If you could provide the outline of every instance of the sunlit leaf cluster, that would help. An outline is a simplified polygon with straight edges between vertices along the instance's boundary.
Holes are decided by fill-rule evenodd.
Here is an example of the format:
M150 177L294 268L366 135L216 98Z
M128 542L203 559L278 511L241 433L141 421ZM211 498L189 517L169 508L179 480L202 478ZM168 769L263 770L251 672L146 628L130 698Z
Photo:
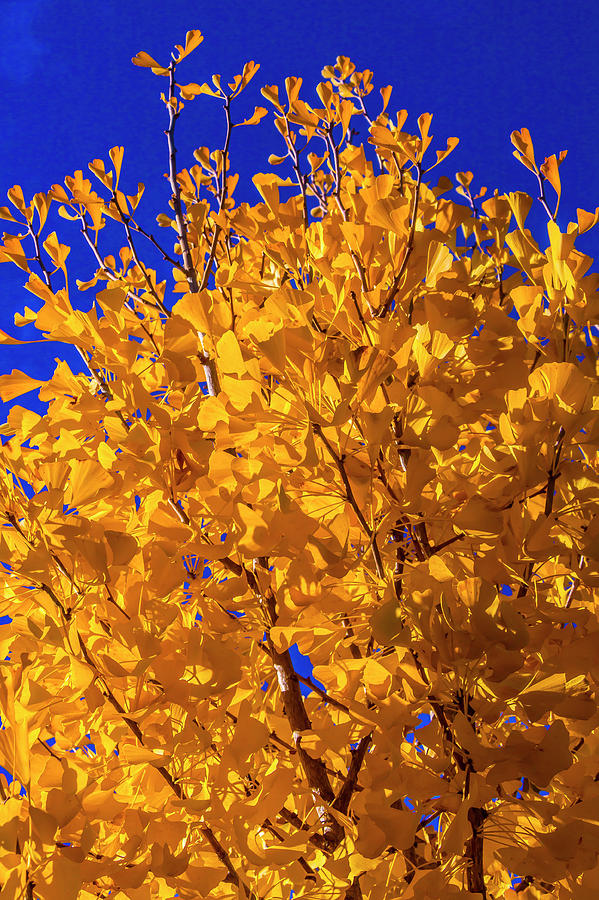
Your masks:
M0 882L3 899L182 898L401 900L536 898L591 900L599 893L599 396L597 360L598 277L575 241L599 216L581 209L564 231L557 222L563 152L538 164L527 129L512 134L516 157L530 170L547 222L534 235L526 224L533 200L519 189L505 195L476 188L473 173L443 174L457 138L436 145L428 112L420 115L415 135L405 130L408 113L389 113L391 87L374 91L372 74L343 57L325 68L314 98L303 99L301 78L261 89L265 104L243 120L233 103L258 71L253 61L231 79L179 83L178 65L203 39L193 30L166 65L141 52L132 61L162 77L170 201L153 228L141 217L143 184L130 186L121 146L28 202L18 186L9 190L0 258L21 268L32 299L14 325L36 325L40 338L77 348L79 367L59 361L47 382L16 370L0 375L0 398L13 404L0 431L0 614L13 620L0 631L0 765L13 777L0 780ZM268 116L275 126L271 171L254 175L259 203L237 202L231 160L243 130ZM222 147L195 149L191 167L179 168L175 124L190 101L221 104L225 129ZM88 281L73 279L66 240L83 242L94 270ZM34 389L48 409L43 415L12 402Z

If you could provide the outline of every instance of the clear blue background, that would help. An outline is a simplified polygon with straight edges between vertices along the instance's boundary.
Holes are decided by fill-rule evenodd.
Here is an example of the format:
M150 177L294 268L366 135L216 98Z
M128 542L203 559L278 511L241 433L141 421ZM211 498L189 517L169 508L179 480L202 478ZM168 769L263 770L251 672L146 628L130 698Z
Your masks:
M564 192L558 222L564 230L578 208L593 209L599 204L599 170L596 150L599 83L596 36L599 19L596 3L528 0L477 3L457 0L386 3L381 0L364 2L232 0L209 5L185 0L134 0L3 0L0 9L0 206L7 188L20 183L27 199L97 158L108 159L107 150L114 145L125 146L124 189L133 193L138 180L147 184L139 221L156 231L154 217L167 203L165 111L159 97L167 82L129 62L140 49L167 63L171 49L192 27L202 30L205 41L180 68L180 80L204 82L215 72L232 77L251 58L262 67L233 112L238 119L263 101L258 88L297 74L304 78L303 98L310 102L322 68L341 54L350 56L359 69L372 68L376 80L370 110L378 111L379 86L394 85L389 110L406 108L410 114L406 128L416 131L416 119L424 110L433 113L434 146L444 146L447 136L459 136L461 144L440 171L452 177L456 171L473 170L475 186L535 193L536 181L513 159L509 133L528 126L535 143L538 161L565 148L570 152L561 170ZM231 151L233 170L241 173L236 199L259 201L250 174L270 169L266 157L283 146L270 118L257 126L235 130ZM179 168L193 164L191 153L198 146L220 147L223 133L222 111L216 101L202 96L186 106L178 127ZM52 374L54 356L65 356L78 371L81 363L70 348L37 345L23 348L0 347L0 372L16 367L43 378ZM8 263L0 265L0 328L25 337L13 324L13 313L38 302L22 288L22 273ZM94 271L91 256L75 226L58 219L61 240L74 246L69 261L71 279L87 279ZM540 207L530 216L543 248L546 244L545 216ZM581 237L578 247L596 258L599 230ZM74 301L87 309L93 296L89 293ZM34 393L26 401L37 406Z

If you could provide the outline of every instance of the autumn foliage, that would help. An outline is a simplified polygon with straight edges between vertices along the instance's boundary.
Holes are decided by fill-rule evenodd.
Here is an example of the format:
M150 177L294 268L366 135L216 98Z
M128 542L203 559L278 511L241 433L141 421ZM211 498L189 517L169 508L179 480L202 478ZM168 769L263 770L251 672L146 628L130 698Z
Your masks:
M5 899L195 898L428 900L552 897L591 900L599 895L599 390L597 378L598 276L574 242L599 216L582 210L564 232L557 224L562 154L537 162L527 129L512 134L516 156L529 171L548 222L535 237L525 224L533 199L519 190L503 195L474 189L472 172L438 176L458 139L435 151L429 114L420 115L417 135L404 130L408 113L389 114L390 87L374 92L371 71L359 72L345 56L324 69L315 104L300 98L301 78L261 90L266 102L245 122L236 121L234 101L259 69L251 62L230 82L179 84L178 64L203 38L191 31L165 67L142 52L133 61L162 77L171 201L153 232L138 214L143 185L126 194L121 147L27 202L18 186L10 190L0 257L22 268L35 302L14 323L35 323L41 337L77 348L81 372L60 361L47 383L15 370L0 377L0 397L8 402L33 389L48 406L45 416L13 404L1 432L0 614L13 619L0 633L0 764L15 777L0 782L0 882ZM260 203L237 203L230 159L242 130L269 115L279 133L269 173L254 176ZM191 168L179 170L174 129L184 106L201 94L224 108L225 136L221 149L198 148ZM67 276L69 246L46 227L57 210L66 239L86 243L93 277L84 283ZM314 666L311 678L297 673L298 649ZM124 245L115 256L104 250L109 233Z

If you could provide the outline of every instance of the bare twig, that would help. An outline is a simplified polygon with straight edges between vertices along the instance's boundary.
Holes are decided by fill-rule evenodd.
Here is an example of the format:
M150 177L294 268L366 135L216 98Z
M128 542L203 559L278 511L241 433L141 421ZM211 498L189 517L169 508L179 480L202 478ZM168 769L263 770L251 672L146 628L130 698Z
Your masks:
M149 293L154 297L156 307L167 316L171 313L164 304L157 291L156 287L152 282L145 266L138 255L131 231L131 218L121 209L116 192L113 191L112 200L117 209L124 227L128 244L133 258L137 266L144 276Z
M553 508L555 485L559 473L558 468L565 436L565 429L561 425L557 437L554 447L554 451L551 466L548 474L548 478L546 490L546 500L544 514L547 518L551 513Z
M221 163L222 168L219 186L218 201L218 209L219 214L225 206L227 195L227 178L228 156L230 142L232 131L232 124L230 112L231 96L225 95L224 109L226 122L226 131ZM216 253L219 238L222 230L220 225L216 224L214 230L211 247L199 288L200 291L205 289L209 279Z
M382 318L386 316L392 305L407 267L410 256L413 251L420 190L422 178L422 164L417 165L417 181L414 189L413 204L409 236L400 267L393 280L392 284L382 305L377 313L377 317Z
M162 246L154 237L151 233L148 232L131 218L129 221L130 227L135 231L139 233L147 239L161 253L163 260L170 263L173 267L178 269L183 272L184 270L180 262L168 254Z
M331 123L326 129L326 140L333 163L334 187L333 194L338 207L344 221L348 222L348 215L341 201L341 179L339 155L339 147L333 139L333 126ZM341 142L344 140L342 136Z
M174 136L176 123L179 115L175 93L175 64L172 60L169 67L169 94L167 104L169 116L169 125L165 132L167 137L169 157L169 181L172 193L171 201L174 209L176 227L182 254L184 271L186 276L190 293L197 294L199 290L199 286L196 271L194 267L183 210L181 195L181 188L177 178L176 157L176 150ZM203 354L202 361L208 392L211 396L215 396L221 391L215 361ZM203 347L204 335L199 332L199 337Z
M546 195L545 188L546 180L540 171L535 172L537 179L540 193L538 199L545 210L550 220L556 222L557 206L555 212L552 213L549 207Z
M53 292L51 274L45 263L41 253L41 249L39 241L39 236L28 221L27 225L29 234L33 240L34 244L35 258L42 272L43 278L47 287ZM101 371L95 368L88 359L84 351L76 344L74 344L75 348L79 354L86 368L101 386L105 397L109 400L113 399L112 394L104 377Z

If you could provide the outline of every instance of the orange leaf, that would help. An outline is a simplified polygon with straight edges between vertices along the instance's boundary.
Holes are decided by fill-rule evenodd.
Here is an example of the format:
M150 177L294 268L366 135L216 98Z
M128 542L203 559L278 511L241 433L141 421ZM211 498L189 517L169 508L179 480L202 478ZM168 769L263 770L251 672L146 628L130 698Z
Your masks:
M152 72L157 75L161 75L165 76L169 74L169 69L162 66L157 62L147 53L143 51L139 51L132 59L132 63L137 66L151 68Z
M267 111L265 107L256 106L253 113L251 117L243 120L242 122L236 123L234 127L238 127L246 125L251 125L259 123L266 114L267 116ZM270 157L269 160L270 163Z
M233 331L229 330L217 341L217 359L219 368L224 372L240 375L245 371L245 367L239 344Z
M534 156L534 150L532 140L528 129L522 128L521 130L512 132L511 136L511 142L516 148L513 155L524 165L531 171L538 172Z
M579 233L581 234L593 228L599 220L599 207L598 206L593 214L577 207L577 216Z
M174 46L179 52L178 56L174 61L178 63L197 48L203 41L203 35L198 29L187 31L185 45L184 47L178 44Z
M3 402L8 402L16 397L41 387L45 382L32 378L19 370L13 369L10 374L0 375L0 397ZM11 339L7 341L0 341L3 343L11 343L15 342Z

